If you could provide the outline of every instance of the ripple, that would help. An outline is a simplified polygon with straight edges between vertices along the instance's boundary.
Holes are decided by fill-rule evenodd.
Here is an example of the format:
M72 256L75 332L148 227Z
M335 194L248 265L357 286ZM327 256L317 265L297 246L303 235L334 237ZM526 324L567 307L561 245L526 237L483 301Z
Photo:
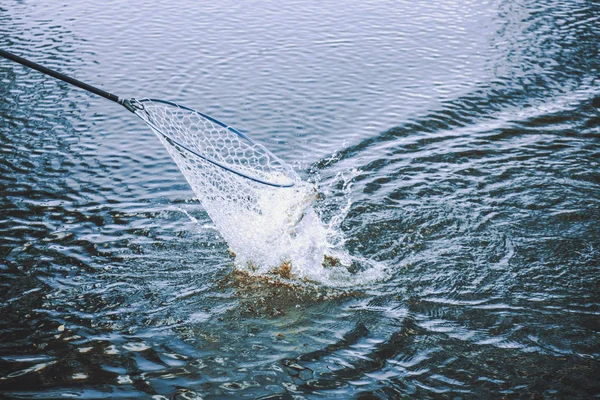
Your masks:
M590 398L597 394L598 344L599 176L598 59L598 5L547 0L532 2L392 2L340 4L299 0L284 4L223 2L211 5L92 3L16 5L0 10L0 46L122 96L174 99L242 128L317 184L322 195L315 205L324 220L339 224L345 249L358 261L348 286L294 285L235 276L225 243L159 142L123 108L0 59L0 204L4 218L0 220L0 391L8 397L152 398L295 397L355 398L507 397Z

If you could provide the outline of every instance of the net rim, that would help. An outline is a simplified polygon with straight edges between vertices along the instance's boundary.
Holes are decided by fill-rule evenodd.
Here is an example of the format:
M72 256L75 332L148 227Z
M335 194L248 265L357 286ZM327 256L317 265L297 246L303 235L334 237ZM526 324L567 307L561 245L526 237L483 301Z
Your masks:
M138 111L144 111L143 102L149 102L160 103L179 108L196 114L228 130L243 139L250 144L260 146L262 150L279 163L285 165L279 158L262 145L257 143L245 134L230 126L214 118L189 107L167 100L149 98L137 99L133 98L129 100L136 110L134 113L155 131L162 135L165 139L192 154L206 161L227 171L243 177L252 181L274 187L287 188L295 186L295 180L287 174L283 174L289 181L289 183L278 183L264 180L244 173L211 158L201 154L176 140L162 130L149 120L138 114Z

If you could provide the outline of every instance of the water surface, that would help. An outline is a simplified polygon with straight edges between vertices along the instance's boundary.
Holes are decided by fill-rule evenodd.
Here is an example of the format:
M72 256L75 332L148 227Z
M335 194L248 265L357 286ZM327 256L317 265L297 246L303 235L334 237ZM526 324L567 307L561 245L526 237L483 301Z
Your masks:
M246 132L293 166L303 178L317 183L321 196L315 207L327 221L351 205L340 227L350 254L384 264L386 279L356 284L355 291L318 284L301 288L249 280L235 273L224 242L163 147L144 124L121 107L8 61L0 61L0 393L7 398L403 398L592 398L600 395L600 294L600 148L599 81L600 6L590 1L376 1L346 4L302 0L283 3L230 1L188 6L139 2L9 2L0 6L0 46L121 96L163 98L196 108Z

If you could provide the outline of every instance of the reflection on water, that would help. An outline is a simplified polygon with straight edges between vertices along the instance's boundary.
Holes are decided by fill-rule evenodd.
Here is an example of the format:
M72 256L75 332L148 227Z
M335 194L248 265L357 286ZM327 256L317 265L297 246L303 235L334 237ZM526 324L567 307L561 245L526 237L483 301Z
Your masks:
M599 347L600 175L598 53L600 8L594 3L544 0L511 2L385 2L345 5L301 0L284 4L227 2L213 5L160 5L80 2L70 5L17 3L0 6L0 46L123 96L165 98L194 107L244 130L317 184L321 195L315 206L325 221L348 212L339 225L349 254L384 264L390 276L351 288L280 282L274 277L253 278L234 271L226 245L164 149L147 128L118 106L6 61L0 61L0 208L0 393L7 398L109 397L202 398L488 398L590 398L598 395Z

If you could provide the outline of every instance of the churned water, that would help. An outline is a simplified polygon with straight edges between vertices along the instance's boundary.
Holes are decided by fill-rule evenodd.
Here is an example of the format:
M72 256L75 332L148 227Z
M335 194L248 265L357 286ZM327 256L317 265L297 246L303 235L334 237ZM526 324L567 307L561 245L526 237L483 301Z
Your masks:
M318 220L326 230L305 237L321 245L323 236L347 263L343 273L295 279L286 272L249 276L228 253L229 247L152 131L126 109L6 60L0 60L0 398L204 398L336 398L379 399L410 398L592 398L600 396L600 62L600 5L591 1L492 1L246 2L151 4L134 0L126 2L4 2L0 7L0 47L125 97L150 97L173 100L211 115L249 134L286 162L319 192L305 221Z

